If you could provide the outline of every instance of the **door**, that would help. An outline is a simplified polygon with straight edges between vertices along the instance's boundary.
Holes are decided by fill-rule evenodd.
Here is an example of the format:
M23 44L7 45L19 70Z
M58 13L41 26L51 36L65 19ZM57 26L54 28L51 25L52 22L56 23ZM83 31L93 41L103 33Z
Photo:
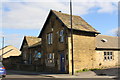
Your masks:
M60 54L60 68L61 72L65 72L65 54L61 53L63 54Z

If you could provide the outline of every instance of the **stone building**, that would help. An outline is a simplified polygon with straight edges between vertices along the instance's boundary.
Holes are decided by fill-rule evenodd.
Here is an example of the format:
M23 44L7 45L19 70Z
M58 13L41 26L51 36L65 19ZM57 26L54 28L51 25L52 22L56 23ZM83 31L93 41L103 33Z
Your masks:
M71 39L70 35L71 35L70 29L71 31L70 22L70 15L68 14L63 13L52 10L51 10L45 23L43 27L39 36L42 40L41 49L42 47L42 53L44 57L43 58L45 66L48 71L63 72L69 73L72 71L71 64L72 66L71 59ZM97 52L95 51L96 45L95 47L96 41L96 35L97 35L100 33L96 30L85 21L79 16L74 16L73 14L73 32L74 56L74 71L76 71L85 68L92 68L94 55Z
M24 64L35 64L37 59L38 60L40 60L38 59L42 57L38 57L41 55L41 38L39 38L31 36L25 36L24 38L20 49L22 53L21 52L22 59ZM39 64L40 64L40 63L39 62Z
M98 35L96 38L96 52L95 56L96 58L95 67L113 67L119 65L120 65L120 63L117 62L120 60L120 58L119 60L120 50L120 46L118 44L118 37L109 36L105 35Z

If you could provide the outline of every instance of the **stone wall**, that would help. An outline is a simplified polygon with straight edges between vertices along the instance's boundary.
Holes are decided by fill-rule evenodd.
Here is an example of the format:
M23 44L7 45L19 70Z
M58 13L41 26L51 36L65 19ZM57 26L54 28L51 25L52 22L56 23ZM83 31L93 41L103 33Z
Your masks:
M5 65L6 70L14 70L27 71L34 71L41 72L45 71L43 66L42 65L38 65L26 64L8 64L6 65L5 63L4 67Z
M42 37L41 35L42 39L42 52L44 60L44 63L48 71L50 70L48 69L54 69L54 72L58 72L60 69L60 54L63 53L65 54L65 57L68 53L66 52L68 52L67 43L68 45L67 40L67 29L59 20L54 14L51 14L50 18L48 19L47 20L46 25L44 25L44 28L42 32ZM55 57L54 55L54 62L56 63L51 64L47 63L47 54L50 53L54 53ZM53 37L52 41L53 40L52 44L48 44L47 41L47 34L50 33L52 32L53 34L52 38ZM59 34L60 30L64 30L64 42L60 42L59 39ZM67 73L68 61L69 60L64 59L66 60L65 69L66 67L66 71Z
M101 68L104 67L102 68L107 67L113 67L119 65L118 63L119 59L119 54L117 53L120 53L116 50L96 50L96 55L95 53L96 61L94 62L95 64L94 63L95 67ZM113 52L113 57L112 55L113 59L111 60L104 60L104 52Z
M74 31L73 38L73 48L74 52L73 50L74 58L74 71L80 70L86 68L88 69L93 68L93 62L95 58L94 53L95 55L95 35L91 33L86 33L88 32L84 33L84 32L79 33L81 32L78 33ZM69 72L73 71L72 70L72 66L71 59L72 61L71 50L71 39L70 36L68 40L69 44Z

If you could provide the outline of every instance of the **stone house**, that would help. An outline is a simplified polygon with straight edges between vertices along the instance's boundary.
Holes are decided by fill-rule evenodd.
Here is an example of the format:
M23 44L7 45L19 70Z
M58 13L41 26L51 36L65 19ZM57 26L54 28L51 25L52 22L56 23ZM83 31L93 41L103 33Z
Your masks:
M22 43L20 50L22 53L21 54L22 58L22 62L25 64L36 64L36 61L40 59L38 58L42 58L40 57L41 53L41 39L36 37L30 36L25 36ZM39 54L39 55L38 56L38 54ZM40 63L39 62L39 64L40 64Z
M70 35L71 35L70 29L71 31L70 22L70 15L68 14L63 13L52 10L51 10L43 27L39 36L38 37L42 39L41 46L42 49L43 63L47 70L47 71L62 72L69 73L72 71L71 64L72 66L71 59L71 39ZM74 59L74 71L75 71L86 68L93 68L93 59L95 58L94 54L96 53L95 48L96 48L95 43L96 45L96 36L100 33L96 30L85 21L79 16L74 16L73 14L73 35Z

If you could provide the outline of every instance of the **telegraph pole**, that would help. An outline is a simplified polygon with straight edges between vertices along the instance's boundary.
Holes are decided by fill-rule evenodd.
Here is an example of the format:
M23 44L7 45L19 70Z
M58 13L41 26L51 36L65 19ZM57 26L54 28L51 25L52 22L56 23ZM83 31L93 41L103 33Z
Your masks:
M72 60L72 75L74 75L74 61L73 48L73 35L72 22L72 1L70 0L70 20L71 24L70 22L71 26L71 48Z

